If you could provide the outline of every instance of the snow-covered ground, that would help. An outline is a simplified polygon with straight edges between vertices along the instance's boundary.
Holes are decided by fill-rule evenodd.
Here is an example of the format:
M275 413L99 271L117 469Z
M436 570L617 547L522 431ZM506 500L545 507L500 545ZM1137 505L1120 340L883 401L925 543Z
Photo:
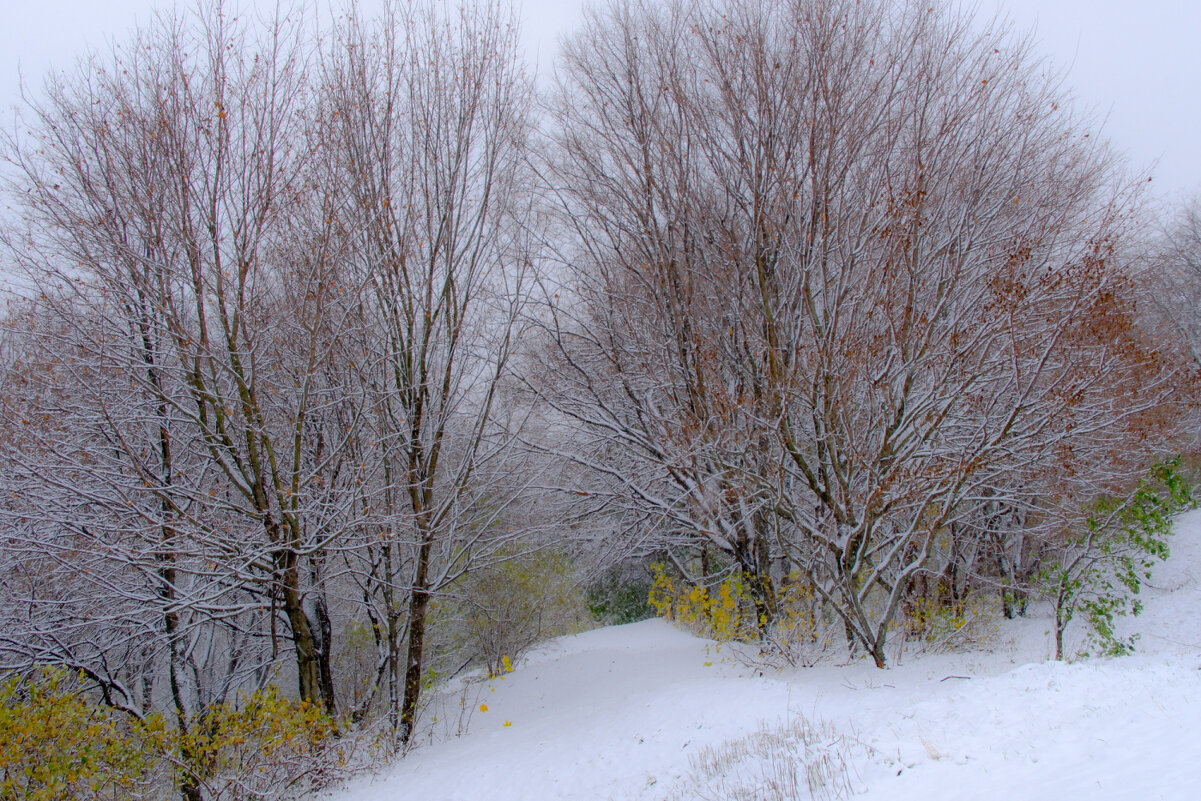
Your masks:
M1201 798L1201 510L1178 519L1171 560L1159 567L1145 594L1146 611L1128 625L1142 634L1134 657L1053 663L1048 620L999 621L985 650L948 654L905 653L886 671L861 662L778 672L753 667L726 647L692 637L659 620L597 630L549 643L502 679L464 684L458 695L447 695L426 742L376 777L363 777L330 796L338 801L624 799L644 801L794 797L762 788L793 785L816 788L816 797L897 801L943 799L1178 800ZM756 784L759 794L739 792Z

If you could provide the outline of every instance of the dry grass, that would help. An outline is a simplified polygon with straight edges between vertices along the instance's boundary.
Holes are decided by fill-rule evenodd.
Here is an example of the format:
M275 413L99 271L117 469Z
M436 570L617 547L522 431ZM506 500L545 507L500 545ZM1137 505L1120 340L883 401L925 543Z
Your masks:
M785 724L770 727L765 724L747 736L701 750L691 760L692 772L669 797L673 801L786 801L847 799L855 793L851 762L855 756L867 750L862 745L839 734L826 723L814 724L798 714Z

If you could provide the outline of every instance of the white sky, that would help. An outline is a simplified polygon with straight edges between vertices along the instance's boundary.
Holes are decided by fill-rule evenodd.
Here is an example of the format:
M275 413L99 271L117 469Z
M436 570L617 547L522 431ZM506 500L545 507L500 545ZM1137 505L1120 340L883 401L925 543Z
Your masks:
M998 7L1023 31L1035 27L1041 50L1068 73L1067 82L1083 104L1106 119L1106 132L1117 147L1126 152L1135 167L1151 169L1158 192L1171 197L1201 190L1201 1L1183 0L977 0L983 13ZM75 56L90 47L103 47L114 38L121 41L137 23L147 21L155 8L169 7L171 0L0 0L0 104L6 125L11 124L11 108L18 100L18 64L27 84L37 87L47 67L70 65ZM576 23L585 0L523 0L527 46L546 68L554 54L556 38ZM264 5L272 0L247 0Z

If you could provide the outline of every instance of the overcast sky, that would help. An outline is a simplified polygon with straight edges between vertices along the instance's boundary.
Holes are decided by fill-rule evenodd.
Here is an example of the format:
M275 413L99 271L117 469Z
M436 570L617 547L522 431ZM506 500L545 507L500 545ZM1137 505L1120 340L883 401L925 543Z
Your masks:
M1150 169L1160 193L1172 196L1201 191L1201 46L1201 2L1188 0L978 0L983 14L999 8L1022 30L1034 28L1042 51L1068 73L1067 82L1082 103L1107 119L1105 131L1136 167ZM28 85L37 87L46 68L69 65L77 54L125 37L136 24L147 21L155 8L170 7L170 0L0 0L0 101L6 125L11 124L11 108L18 100L18 65ZM557 36L572 29L584 4L583 0L524 0L526 46L545 67L553 56Z

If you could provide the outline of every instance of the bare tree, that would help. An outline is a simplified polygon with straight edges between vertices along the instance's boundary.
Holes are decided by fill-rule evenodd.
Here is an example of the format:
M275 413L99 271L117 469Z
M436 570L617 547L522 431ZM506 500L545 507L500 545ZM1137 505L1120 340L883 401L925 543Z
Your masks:
M197 14L162 19L106 64L97 58L82 64L76 74L52 77L44 99L33 106L29 134L10 137L6 152L18 175L10 189L21 202L28 228L9 248L38 291L55 332L44 343L68 363L71 348L92 361L66 380L84 387L94 435L106 444L128 479L109 506L131 503L160 534L158 580L167 610L198 600L182 598L181 551L205 555L190 571L226 571L244 591L240 607L224 614L258 612L270 627L271 655L277 654L276 609L283 611L301 695L335 707L329 669L330 633L314 571L304 569L340 533L328 491L347 432L328 429L326 410L343 383L328 371L339 328L349 320L331 302L347 291L333 276L335 216L315 206L305 115L307 53L301 20L279 15L258 30L214 7ZM84 495L114 488L107 462L84 451L68 474L43 464L40 481ZM127 395L87 391L89 381L116 382ZM167 611L164 626L172 643L175 611ZM62 458L74 457L66 443L48 448Z
M331 180L345 188L346 225L353 230L346 263L355 283L365 287L360 308L371 339L363 343L361 381L370 404L370 447L382 481L370 502L382 524L367 593L379 593L386 636L386 683L402 743L411 737L421 694L430 600L467 568L498 556L500 545L513 538L496 523L516 495L497 481L510 439L495 422L497 399L515 345L530 258L520 225L531 201L524 145L530 129L531 84L522 71L513 21L498 5L482 5L450 16L432 5L390 6L370 25L354 18L337 30L326 76L327 145L339 158Z
M1155 246L1157 256L1149 283L1152 296L1164 320L1175 329L1195 363L1201 364L1201 316L1198 312L1201 295L1201 197L1194 197L1182 205L1162 228Z
M15 392L5 407L4 480L16 495L8 502L11 608L25 621L6 641L25 662L54 661L88 668L112 704L132 709L154 697L153 678L166 669L181 731L195 714L234 688L271 681L281 656L291 653L300 697L319 700L331 714L342 696L358 721L385 687L394 729L404 743L411 737L424 681L431 600L473 569L519 556L516 503L533 472L511 449L523 415L500 400L518 339L531 259L526 213L533 201L525 151L532 91L518 57L516 26L498 4L450 15L432 4L391 6L375 21L358 20L355 8L322 39L311 37L300 11L259 22L227 17L221 4L157 22L126 48L53 79L22 130L7 137L5 153L17 176L8 186L27 223L5 241L32 289L31 312L14 316L7 346L23 354L3 377ZM366 618L379 656L374 675L340 691L332 662L339 629ZM147 690L127 689L125 672L97 669L125 651L141 655ZM35 575L66 576L92 559L104 568L76 586L55 579L61 597L37 591ZM72 645L39 622L68 607L81 615Z
M883 665L886 631L912 577L925 568L937 534L978 511L1002 486L1018 504L1030 504L1038 477L1086 449L1108 449L1168 390L1162 363L1133 328L1121 248L1134 198L1105 147L1079 122L1023 43L996 25L976 34L972 20L939 5L795 2L622 4L595 18L567 51L566 76L556 111L555 187L576 238L547 370L556 376L554 404L598 445L585 460L648 521L693 531L742 560L746 542L784 550L877 663Z

